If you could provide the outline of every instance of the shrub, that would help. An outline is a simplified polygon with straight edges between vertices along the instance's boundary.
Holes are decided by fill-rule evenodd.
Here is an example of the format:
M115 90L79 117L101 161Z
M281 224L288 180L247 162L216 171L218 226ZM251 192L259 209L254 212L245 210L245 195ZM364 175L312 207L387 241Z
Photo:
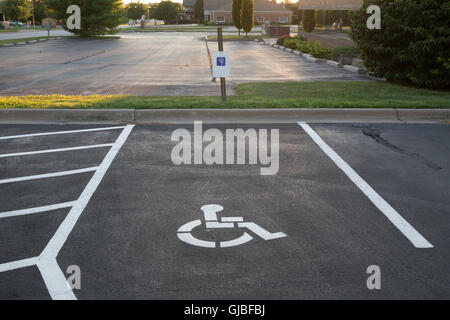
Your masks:
M300 51L303 53L311 54L313 56L317 58L328 59L330 58L330 49L325 48L320 45L319 44L307 41L303 38L294 38L290 37L284 39L284 46L288 48Z
M286 38L284 41L284 45L283 45L284 47L297 50L297 39L295 38L289 37L291 38Z
M352 15L352 37L359 47L365 67L376 76L385 78L389 81L439 89L450 88L450 0L364 0L362 7ZM368 30L366 23L368 16L366 12L367 7L372 4L377 5L381 8L381 30Z
M293 38L290 35L286 34L287 35L282 35L281 37L277 39L277 45L279 45L284 46L284 42L286 39Z
M360 51L358 47L337 47L330 50L330 59L335 61L339 61L338 60L341 54L347 54L356 56L356 57L360 55Z

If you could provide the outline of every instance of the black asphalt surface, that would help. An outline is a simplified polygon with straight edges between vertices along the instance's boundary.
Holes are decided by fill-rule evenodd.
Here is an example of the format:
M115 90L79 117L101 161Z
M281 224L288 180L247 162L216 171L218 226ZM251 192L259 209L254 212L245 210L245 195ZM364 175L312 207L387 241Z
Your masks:
M208 33L197 32L137 33L120 34L120 39L85 39L63 38L56 40L24 46L0 47L0 95L56 94L122 94L160 96L195 96L199 95L216 96L220 91L220 82L212 82L210 66L206 42L202 40ZM366 75L357 74L322 63L312 63L301 57L264 45L259 45L252 41L229 41L224 43L224 50L230 52L231 65L230 76L227 80L229 87L228 93L233 95L235 85L240 83L268 81L371 81ZM217 42L209 42L209 51L217 51Z
M192 131L192 126L147 125L136 126L113 162L56 259L64 272L71 264L81 267L81 290L73 290L79 299L446 299L450 296L450 126L434 124L311 124L312 128L368 183L420 233L435 246L429 249L417 249L364 195L297 124L282 125L259 125L252 128L280 128L280 170L276 176L261 176L257 165L173 165L170 156L174 143L169 140L174 129L184 127ZM243 216L245 221L254 222L271 232L284 232L288 237L266 241L256 236L251 242L237 247L213 249L195 247L177 239L177 229L187 222L202 218L200 207L207 204L221 204L224 208L220 216ZM37 255L42 251L69 210L60 210L8 218L0 218L0 264ZM93 174L86 174L5 184L0 184L0 212L75 200ZM6 158L0 158L0 179L95 166L103 159L107 150L91 150ZM113 142L121 131L106 131L8 140L0 140L0 154ZM51 299L36 266L0 273L0 299ZM1 125L0 136L88 128L96 126L56 125ZM238 230L202 230L199 226L194 235L203 240L230 240L243 233ZM368 290L366 268L377 264L381 269L381 290ZM220 129L250 127L247 125L214 125Z

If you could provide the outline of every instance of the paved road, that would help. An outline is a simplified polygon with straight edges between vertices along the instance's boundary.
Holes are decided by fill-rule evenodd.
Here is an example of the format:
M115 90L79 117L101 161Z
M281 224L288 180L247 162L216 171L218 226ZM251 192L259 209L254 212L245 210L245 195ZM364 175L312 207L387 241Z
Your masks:
M168 33L142 33L122 34L120 39L99 40L85 39L61 39L32 45L0 48L1 62L0 95L47 94L108 94L165 95L217 95L220 90L218 83L212 83L206 45L201 39L203 33L172 32ZM314 64L294 55L266 46L262 46L252 42L225 42L225 49L231 53L232 67L229 81L230 89L235 84L251 81L280 81L297 80L304 81L327 80L369 80L364 75L358 75L323 64ZM211 51L218 43L210 42Z
M434 248L417 248L362 192L313 141L312 136L296 124L274 126L268 125L255 128L280 128L280 170L276 176L261 176L258 165L173 165L170 155L174 144L169 140L175 126L135 126L108 130L19 137L0 140L0 272L0 299L49 298L57 286L59 277L71 264L81 267L81 290L73 290L77 299L110 298L185 299L307 299L330 298L397 299L450 298L450 239L448 235L450 224L450 129L449 125L339 124L316 124L310 126L353 170L409 223ZM241 217L271 232L284 232L288 237L265 241L249 230L254 239L248 243L230 248L206 248L189 245L176 237L178 228L188 222L203 218L201 207L208 204L221 204L224 208L219 217ZM57 125L1 125L0 137L67 130L84 130L93 126ZM242 235L242 229L206 229L199 227L191 232L197 238L209 241L227 241ZM370 291L366 287L368 265L378 265L381 269L381 290ZM17 181L5 180L42 174L96 167L96 171ZM18 153L96 144L97 148L28 154ZM38 213L15 210L59 204L69 204ZM30 266L7 271L4 264L16 260ZM236 128L248 126L222 125L218 129ZM42 253L42 260L20 260L37 256ZM52 253L57 255L57 264L51 264Z

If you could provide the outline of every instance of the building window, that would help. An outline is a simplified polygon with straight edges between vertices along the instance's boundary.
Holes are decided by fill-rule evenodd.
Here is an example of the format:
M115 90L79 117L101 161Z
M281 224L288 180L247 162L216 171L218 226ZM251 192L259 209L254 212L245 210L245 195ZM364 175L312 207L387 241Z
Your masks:
M279 19L279 23L288 23L288 17L286 16L280 16Z
M216 16L216 22L225 22L225 16Z
M264 16L258 16L258 22L263 23L264 21Z
M206 21L210 21L210 16L211 15L208 14L204 15L205 22Z

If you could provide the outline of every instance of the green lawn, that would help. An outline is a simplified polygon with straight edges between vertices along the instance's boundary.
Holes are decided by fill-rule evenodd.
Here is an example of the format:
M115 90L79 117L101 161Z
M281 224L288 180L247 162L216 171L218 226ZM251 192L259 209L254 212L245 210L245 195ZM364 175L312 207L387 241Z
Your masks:
M0 97L0 108L125 108L148 109L183 108L450 108L450 92L429 90L406 87L382 82L287 82L285 83L256 83L242 84L237 86L238 95L228 97L228 102L222 103L220 97L155 97L108 95L74 96L53 95L23 96L8 96Z
M236 34L237 35L223 35L223 40L227 41L238 40L244 41L248 41L256 39L275 38L274 37L263 35L254 35L250 34L247 36L245 36L245 34L240 36ZM217 36L215 35L211 36L208 36L208 40L215 41L217 41Z

